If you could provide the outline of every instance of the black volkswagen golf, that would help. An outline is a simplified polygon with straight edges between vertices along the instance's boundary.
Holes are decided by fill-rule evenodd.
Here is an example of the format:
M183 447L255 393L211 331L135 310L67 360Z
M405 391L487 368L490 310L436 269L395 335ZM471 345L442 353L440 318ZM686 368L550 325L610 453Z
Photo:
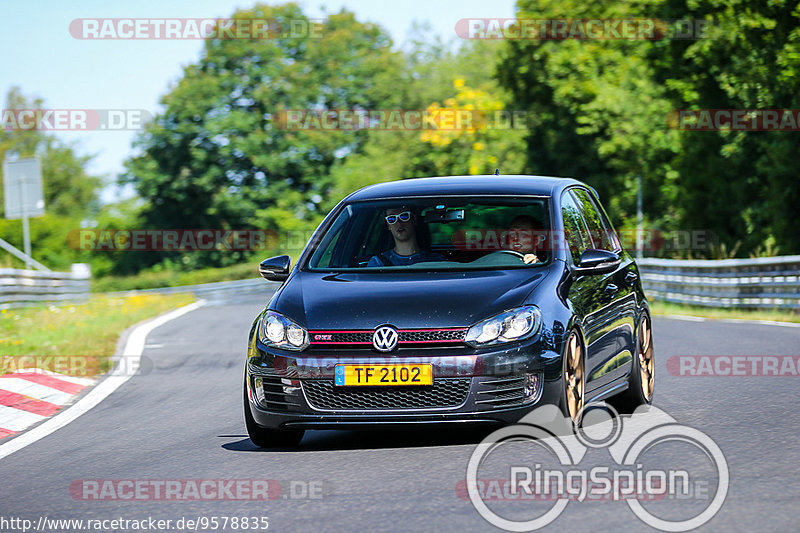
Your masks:
M305 429L438 424L512 423L543 402L556 404L577 423L586 404L613 396L623 409L651 403L654 390L654 357L649 310L634 259L623 249L593 189L574 179L519 175L422 178L383 183L363 188L341 201L321 223L292 269L288 255L263 260L259 270L265 279L283 282L251 327L244 383L244 413L250 439L260 447L297 445Z

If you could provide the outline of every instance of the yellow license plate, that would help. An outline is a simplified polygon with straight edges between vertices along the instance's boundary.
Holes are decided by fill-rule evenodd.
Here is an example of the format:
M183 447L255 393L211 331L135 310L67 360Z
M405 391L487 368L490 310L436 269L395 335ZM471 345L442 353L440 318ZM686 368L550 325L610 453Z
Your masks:
M335 368L335 385L340 386L427 386L433 385L432 364L400 364L378 365L344 364L337 364Z

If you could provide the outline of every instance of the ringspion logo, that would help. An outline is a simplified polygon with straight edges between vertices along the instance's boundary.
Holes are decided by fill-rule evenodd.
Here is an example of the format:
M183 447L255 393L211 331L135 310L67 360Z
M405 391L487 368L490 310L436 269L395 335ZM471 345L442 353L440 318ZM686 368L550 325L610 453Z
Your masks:
M476 446L469 460L465 479L456 483L456 494L461 498L467 497L482 518L495 527L508 531L534 531L545 527L557 519L568 505L594 501L624 501L632 513L644 523L659 530L675 532L692 530L709 522L721 508L727 496L730 480L727 461L720 447L706 434L694 428L680 424L665 412L654 407L636 409L632 417L621 418L610 405L590 404L583 411L583 423L576 427L553 405L540 406L514 425L498 429ZM606 449L614 462L613 466L585 464L588 451ZM510 512L511 506L491 506L486 503L497 501L522 502L526 509ZM648 503L666 501L678 502L666 510ZM674 445L681 448L681 454L674 456ZM669 451L666 455L658 453L665 448ZM665 455L670 457L663 469ZM649 466L654 459L657 466Z

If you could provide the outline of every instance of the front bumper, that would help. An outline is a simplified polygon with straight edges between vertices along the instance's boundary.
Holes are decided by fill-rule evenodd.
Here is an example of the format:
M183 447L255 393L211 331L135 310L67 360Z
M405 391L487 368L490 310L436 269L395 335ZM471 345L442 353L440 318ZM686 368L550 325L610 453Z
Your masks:
M246 369L249 407L255 421L260 426L274 429L281 428L312 429L390 427L414 425L447 424L454 425L514 423L541 403L558 403L561 393L560 370L561 366L560 355L544 346L540 338L510 347L468 351L455 349L404 350L388 356L364 350L299 353L270 348L252 340ZM429 363L433 365L434 386L417 388L400 387L358 388L338 388L333 386L334 365L348 363L372 364L391 363ZM527 374L538 375L538 392L526 401L521 390Z

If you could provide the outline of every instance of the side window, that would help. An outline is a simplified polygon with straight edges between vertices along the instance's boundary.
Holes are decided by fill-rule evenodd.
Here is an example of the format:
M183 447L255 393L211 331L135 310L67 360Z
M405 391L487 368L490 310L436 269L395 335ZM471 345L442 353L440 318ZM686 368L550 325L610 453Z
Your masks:
M583 220L580 214L579 208L575 201L569 193L566 191L562 197L562 215L564 222L565 236L574 264L579 264L581 254L587 249L592 248L592 242Z
M352 210L349 206L346 212L342 214L324 234L322 238L309 262L321 267L325 267L329 266L334 256L341 256L342 251L341 249L345 240L342 229L352 216Z
M572 189L572 194L580 207L580 211L585 221L592 239L594 248L604 250L613 251L619 248L618 241L613 231L605 222L595 203L586 190L582 189Z
M335 249L339 241L342 234L341 232L337 232L333 239L329 242L328 246L324 249L321 255L317 266L323 268L327 268L330 264L334 249Z

